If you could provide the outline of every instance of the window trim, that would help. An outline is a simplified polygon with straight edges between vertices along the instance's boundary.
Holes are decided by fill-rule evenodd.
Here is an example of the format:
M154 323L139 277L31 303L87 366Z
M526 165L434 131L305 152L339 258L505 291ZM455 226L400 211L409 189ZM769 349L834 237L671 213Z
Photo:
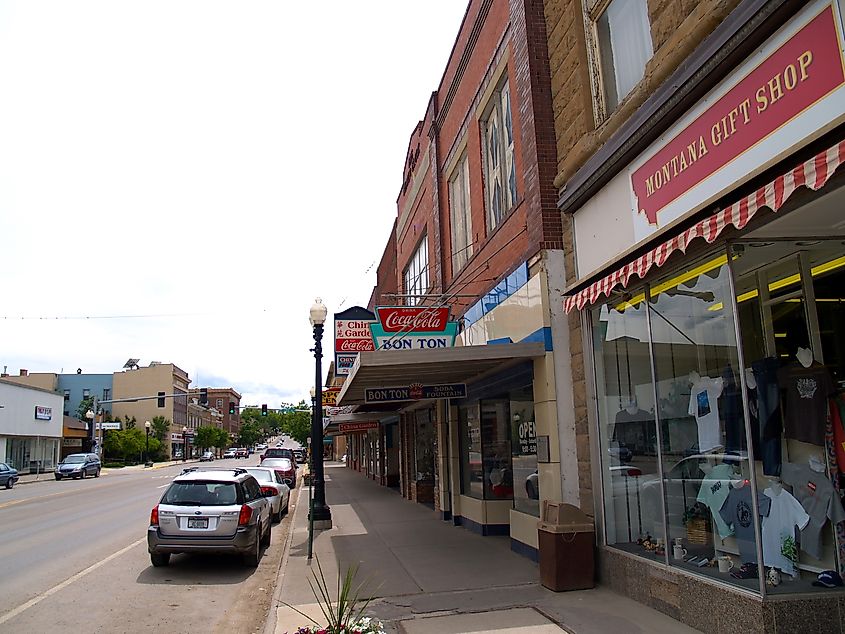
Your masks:
M519 203L519 194L516 181L516 148L513 121L513 104L510 79L507 72L507 64L503 64L501 71L491 84L492 88L485 98L479 118L479 126L480 130L484 210L487 235L494 233L506 220ZM495 115L499 120L499 126L494 139L497 143L496 151L498 162L496 169L501 179L501 197L499 201L502 206L497 220L494 215L493 205L494 201L490 185L490 149L488 124ZM510 117L509 126L505 123L503 95L507 95L507 106ZM505 130L510 129L510 143L505 144L507 136ZM512 168L514 176L512 186L510 180L511 169L507 168Z
M470 167L468 153L464 150L454 162L446 176L449 208L450 234L450 258L452 277L465 268L471 259L474 253L473 247L475 242L473 238L472 213L472 196ZM456 236L455 229L457 216L453 196L453 186L459 180L463 181L463 199L465 206L461 214L464 221L464 246L459 250L456 244ZM463 261L459 266L457 262L463 256Z
M403 289L407 296L405 298L405 305L412 306L419 305L423 300L423 296L427 294L431 286L429 273L430 265L430 252L428 246L428 236L426 232L420 239L405 267L402 274ZM415 277L413 286L409 286L409 279L408 275L412 265L416 264L417 256L425 246L425 262ZM416 283L424 273L425 279L424 286L418 286ZM410 295L417 295L413 297Z
M601 56L599 47L598 22L614 0L581 0L587 55L587 65L590 81L593 105L594 123L597 128L611 116L634 90L641 80L625 95L617 95L617 105L611 110L608 106L607 98L604 88L604 70L601 63ZM646 7L646 17L648 21L649 34L651 34L651 20L648 10L648 0L644 0ZM647 63L655 56L654 43L652 38L652 53Z

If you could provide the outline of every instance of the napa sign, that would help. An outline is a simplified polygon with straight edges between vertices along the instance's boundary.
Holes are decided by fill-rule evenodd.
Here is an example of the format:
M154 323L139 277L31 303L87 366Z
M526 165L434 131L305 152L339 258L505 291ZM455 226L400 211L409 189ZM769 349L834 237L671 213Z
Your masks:
M449 311L447 307L424 307L390 306L376 308L377 323L371 323L369 326L374 347L378 350L401 350L446 348L453 347L458 331L458 323L448 321Z

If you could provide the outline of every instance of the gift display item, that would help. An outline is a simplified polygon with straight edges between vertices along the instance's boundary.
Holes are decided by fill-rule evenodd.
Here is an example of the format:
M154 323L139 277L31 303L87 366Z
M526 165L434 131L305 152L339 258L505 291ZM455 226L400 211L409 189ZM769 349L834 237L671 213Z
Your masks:
M720 512L722 519L731 526L735 534L740 558L743 563L753 562L757 561L753 508L751 493L751 488L747 482L739 480L738 485L732 488ZM761 516L765 516L769 514L770 499L758 493L758 509Z
M831 588L845 586L845 584L841 576L837 571L831 570L827 570L819 573L817 580L812 583L813 586Z
M784 425L784 436L790 438L824 447L824 433L828 407L828 397L834 392L835 388L827 368L819 363L812 361L812 354L807 349L799 348L799 356L797 361L791 365L780 369L778 373L778 384L784 391L785 410Z
M731 481L738 479L734 466L726 463L714 466L703 480L697 497L697 501L704 503L711 511L719 536L723 538L732 534L733 530L719 512L722 508L731 491Z
M709 377L698 377L691 388L689 407L689 414L695 417L698 428L698 442L699 452L708 451L716 447L722 446L718 403L719 397L723 392L724 383L722 379L713 379Z
M771 501L769 511L762 521L762 538L764 565L773 566L794 577L796 573L794 564L797 560L797 554L794 550L794 539L795 529L803 530L809 522L810 518L796 498L776 484L767 488L763 493Z
M800 464L784 463L782 468L783 482L792 487L792 494L798 500L810 519L806 526L801 532L801 550L819 560L822 556L822 530L828 519L834 524L845 521L845 512L837 491L825 473L825 465L814 455L808 464Z

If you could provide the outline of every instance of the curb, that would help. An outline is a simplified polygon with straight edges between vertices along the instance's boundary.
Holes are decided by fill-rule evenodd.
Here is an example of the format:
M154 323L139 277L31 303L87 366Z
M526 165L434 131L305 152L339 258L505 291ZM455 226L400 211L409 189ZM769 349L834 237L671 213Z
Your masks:
M278 572L276 574L274 590L271 600L271 607L263 630L263 634L275 634L277 623L277 613L280 602L282 587L282 580L284 576L291 548L294 531L294 522L295 516L299 511L301 494L304 487L300 486L297 490L296 506L294 510L294 515L291 519L288 532L285 541L284 549Z

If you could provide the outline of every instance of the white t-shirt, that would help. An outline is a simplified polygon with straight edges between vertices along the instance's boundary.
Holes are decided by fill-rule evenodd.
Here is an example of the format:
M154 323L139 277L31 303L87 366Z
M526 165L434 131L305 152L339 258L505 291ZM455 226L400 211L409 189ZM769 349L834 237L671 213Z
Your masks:
M775 493L771 488L767 488L763 493L772 500L768 516L764 517L762 521L762 535L764 565L777 567L784 573L795 576L796 572L792 562L782 554L783 541L787 538L794 538L796 525L801 531L809 524L810 518L796 498L785 490Z
M723 390L723 380L706 377L702 377L692 387L689 406L689 414L695 417L698 426L699 452L704 452L723 445L721 437L718 404L718 399Z

